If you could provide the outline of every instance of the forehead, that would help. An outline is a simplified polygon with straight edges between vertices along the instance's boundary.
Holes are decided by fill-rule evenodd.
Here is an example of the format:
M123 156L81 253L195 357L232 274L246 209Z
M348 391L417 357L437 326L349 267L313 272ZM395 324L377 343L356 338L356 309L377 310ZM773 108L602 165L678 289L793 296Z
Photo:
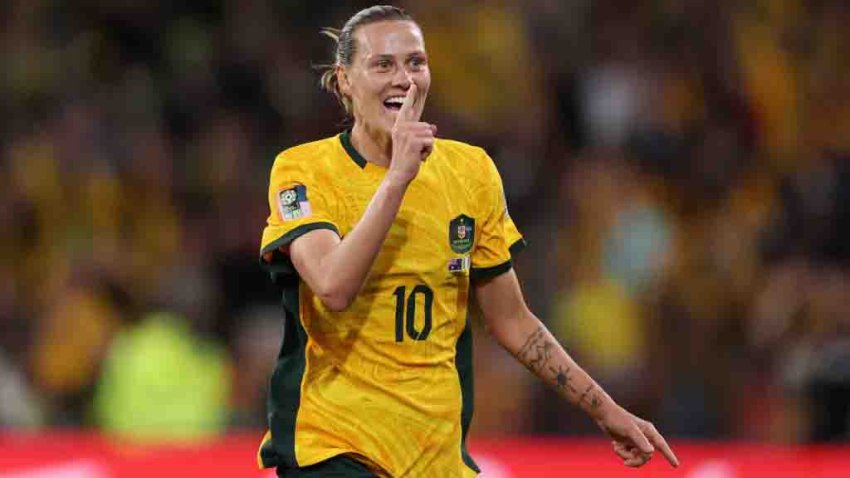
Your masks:
M415 23L410 21L394 20L396 21L383 21L369 24L359 27L354 34L354 38L357 43L358 54L367 58L376 55L394 55L405 54L425 50L424 39L421 31Z

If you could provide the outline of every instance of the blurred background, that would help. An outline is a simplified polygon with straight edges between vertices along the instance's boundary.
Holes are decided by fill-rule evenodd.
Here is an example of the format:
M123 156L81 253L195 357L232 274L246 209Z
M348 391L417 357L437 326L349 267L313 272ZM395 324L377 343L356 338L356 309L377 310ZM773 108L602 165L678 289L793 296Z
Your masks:
M530 243L516 263L530 305L590 373L623 405L654 421L667 436L796 444L850 440L850 55L850 4L840 0L703 1L699 0L399 1L421 22L431 60L433 85L425 115L445 136L484 146L502 171L511 214ZM341 24L368 2L242 0L192 1L6 0L0 5L0 428L9 433L92 430L132 439L194 439L243 432L262 437L267 382L279 345L282 320L278 293L258 264L259 239L267 215L268 174L276 153L290 146L335 134L348 125L333 97L319 89L315 66L330 62L333 46L317 30ZM471 433L478 438L596 434L595 425L530 376L477 327L476 343L476 419Z

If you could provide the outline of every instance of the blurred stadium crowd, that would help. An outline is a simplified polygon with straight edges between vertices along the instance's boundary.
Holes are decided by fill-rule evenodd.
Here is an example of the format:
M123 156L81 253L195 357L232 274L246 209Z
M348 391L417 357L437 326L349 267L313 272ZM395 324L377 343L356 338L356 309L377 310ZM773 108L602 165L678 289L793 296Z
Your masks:
M425 116L445 135L485 147L502 170L511 214L531 244L516 263L530 304L571 351L622 403L654 420L667 435L797 442L850 439L850 55L850 5L843 1L553 0L403 1L424 28L434 80ZM203 2L10 0L0 8L0 428L84 427L137 437L186 438L264 427L264 395L282 330L278 293L257 264L259 237L266 217L268 171L277 152L292 145L334 134L347 126L332 97L319 90L312 66L328 62L332 45L317 33L322 26L339 26L366 1L220 0ZM479 328L476 349L476 421L472 431L479 436L591 432L594 426L522 370Z

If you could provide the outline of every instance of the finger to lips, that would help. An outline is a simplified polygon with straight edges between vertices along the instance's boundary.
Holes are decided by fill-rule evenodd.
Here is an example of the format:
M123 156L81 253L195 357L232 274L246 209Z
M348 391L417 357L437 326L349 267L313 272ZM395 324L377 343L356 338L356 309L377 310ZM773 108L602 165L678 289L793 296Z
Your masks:
M418 85L416 91L417 96L414 105L415 117L415 121L419 121L422 115L426 101L428 90L420 90ZM412 86L415 84L412 79L410 81Z
M417 92L418 90L415 83L411 82L411 83L396 119L396 125L401 121L410 121L414 122L418 121L421 114L421 110L417 113L414 107L417 99Z

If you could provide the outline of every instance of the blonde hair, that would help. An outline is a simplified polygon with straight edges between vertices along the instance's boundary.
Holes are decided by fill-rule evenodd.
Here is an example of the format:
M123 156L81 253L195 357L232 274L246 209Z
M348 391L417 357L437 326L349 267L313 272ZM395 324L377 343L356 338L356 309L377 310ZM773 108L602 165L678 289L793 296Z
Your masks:
M329 27L321 29L320 33L332 39L337 44L333 63L319 66L319 70L324 70L321 76L320 84L323 89L333 94L344 108L347 114L352 114L352 100L341 92L337 75L337 66L351 66L356 52L356 46L353 36L358 27L382 21L391 21L395 20L415 22L412 16L402 9L394 6L384 5L377 5L359 11L346 22L341 30Z

